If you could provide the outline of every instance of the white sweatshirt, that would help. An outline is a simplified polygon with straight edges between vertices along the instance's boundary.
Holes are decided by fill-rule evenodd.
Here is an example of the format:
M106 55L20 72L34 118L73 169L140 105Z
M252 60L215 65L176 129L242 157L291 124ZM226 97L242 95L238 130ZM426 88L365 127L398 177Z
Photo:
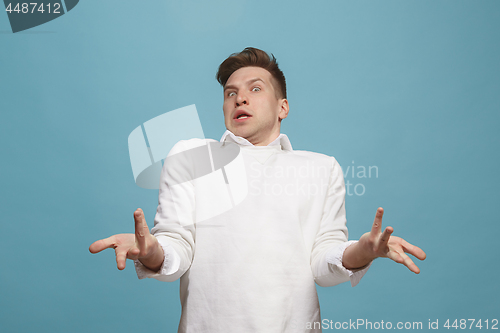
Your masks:
M159 272L152 272L136 260L136 268L139 278L151 277L163 281L173 281L180 278L180 294L182 309L179 332L321 332L319 306L315 283L321 286L332 286L349 280L354 287L371 265L356 271L347 270L342 265L343 252L353 241L348 242L345 212L345 188L342 170L335 158L317 153L293 150L287 136L282 134L268 146L254 146L245 139L226 131L220 142L239 144L242 168L236 169L237 175L226 166L225 174L219 169L211 175L229 183L233 206L218 215L202 220L210 206L219 211L222 199L199 179L172 186L166 176L165 163L159 194L159 204L152 232L158 239L165 253L165 261ZM171 154L205 144L205 140L193 139L179 142L172 150ZM244 188L245 197L238 198L237 192Z

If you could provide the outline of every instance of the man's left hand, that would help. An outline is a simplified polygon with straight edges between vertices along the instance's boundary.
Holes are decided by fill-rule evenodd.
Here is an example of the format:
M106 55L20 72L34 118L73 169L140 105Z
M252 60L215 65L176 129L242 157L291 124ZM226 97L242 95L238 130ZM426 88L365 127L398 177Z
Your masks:
M407 254L411 254L422 261L427 257L424 251L418 247L409 243L400 237L392 236L393 231L393 227L386 227L382 233L382 219L384 211L380 206L377 210L374 222L371 231L364 234L359 240L359 242L350 246L345 250L343 258L343 266L349 269L355 269L360 268L366 265L374 259L380 257L387 257L396 262L405 265L408 269L417 274L421 271Z

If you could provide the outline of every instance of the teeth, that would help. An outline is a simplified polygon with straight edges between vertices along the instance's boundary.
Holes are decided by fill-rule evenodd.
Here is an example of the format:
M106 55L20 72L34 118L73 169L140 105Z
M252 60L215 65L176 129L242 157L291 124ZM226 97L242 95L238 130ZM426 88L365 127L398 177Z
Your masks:
M246 115L241 115L236 118L238 119L243 119L249 117Z

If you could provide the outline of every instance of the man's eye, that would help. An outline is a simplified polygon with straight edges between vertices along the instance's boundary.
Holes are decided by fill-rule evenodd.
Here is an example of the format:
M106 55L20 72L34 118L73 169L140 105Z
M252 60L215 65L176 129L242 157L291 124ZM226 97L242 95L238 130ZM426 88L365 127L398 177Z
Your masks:
M262 90L258 87L254 87L253 89L252 87L252 91L258 91Z
M230 97L235 95L235 92L229 92L227 96Z

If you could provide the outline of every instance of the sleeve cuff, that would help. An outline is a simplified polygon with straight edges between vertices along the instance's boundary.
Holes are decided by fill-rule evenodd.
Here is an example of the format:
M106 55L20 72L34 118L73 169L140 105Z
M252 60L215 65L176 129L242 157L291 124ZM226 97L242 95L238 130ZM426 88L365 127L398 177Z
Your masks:
M180 258L178 254L173 247L169 244L168 239L164 236L157 236L158 241L163 250L164 254L164 260L162 265L159 271L155 272L151 270L146 267L138 260L134 260L134 263L137 275L139 279L150 278L155 278L161 276L166 276L171 275L177 272L180 266Z
M344 243L329 250L329 251L326 255L326 260L333 270L343 275L348 275L352 287L356 286L372 264L371 262L365 266L358 269L350 270L344 267L342 263L343 254L346 248L351 245L359 241L349 241Z

